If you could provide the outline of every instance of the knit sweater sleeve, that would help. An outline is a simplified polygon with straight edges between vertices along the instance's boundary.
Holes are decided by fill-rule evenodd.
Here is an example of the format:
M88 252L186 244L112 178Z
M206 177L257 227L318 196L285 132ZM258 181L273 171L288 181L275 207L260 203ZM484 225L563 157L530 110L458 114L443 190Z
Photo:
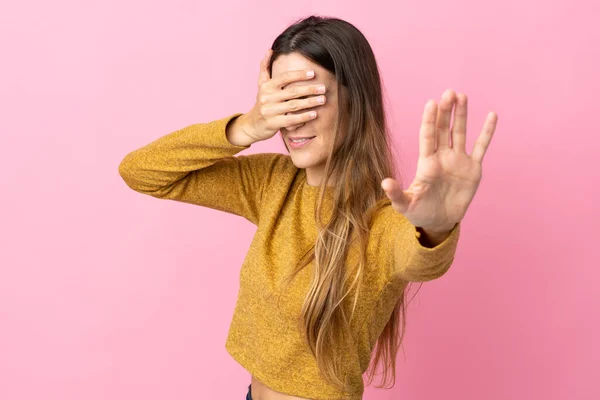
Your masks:
M455 225L446 239L434 247L425 247L420 240L420 231L404 216L389 206L384 211L384 221L383 232L386 251L391 253L387 255L392 258L392 276L399 277L407 281L423 282L439 278L447 272L454 260L460 234L460 222Z
M231 144L226 137L226 128L228 123L241 114L237 113L224 118L206 123L193 124L163 136L144 146L127 154L119 165L119 173L127 185L135 191L158 198L184 202L214 209L242 216L254 224L258 224L263 185L275 162L276 154L233 155L251 146L236 146Z

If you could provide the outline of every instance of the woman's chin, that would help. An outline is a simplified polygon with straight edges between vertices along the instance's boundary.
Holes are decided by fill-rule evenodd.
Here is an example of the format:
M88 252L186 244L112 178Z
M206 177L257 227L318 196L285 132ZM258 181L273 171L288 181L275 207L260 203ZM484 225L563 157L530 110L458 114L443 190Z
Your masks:
M309 156L305 155L294 154L294 153L293 149L290 155L291 155L291 159L294 165L299 169L305 169L313 167L318 163L313 162L315 161L308 155Z

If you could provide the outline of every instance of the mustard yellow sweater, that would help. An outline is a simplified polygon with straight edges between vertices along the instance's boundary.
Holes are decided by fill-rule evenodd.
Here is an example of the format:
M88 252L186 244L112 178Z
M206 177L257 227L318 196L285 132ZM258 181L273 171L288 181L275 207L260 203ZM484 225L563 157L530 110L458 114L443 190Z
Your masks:
M424 247L419 240L419 232L405 217L388 205L375 215L372 222L368 246L368 263L364 271L364 282L351 326L351 331L356 347L343 351L350 379L348 387L342 393L330 385L320 376L316 361L295 325L309 286L313 263L302 270L283 294L278 309L277 302L281 280L290 274L302 256L316 241L317 234L313 210L319 187L308 186L305 170L296 168L287 154L274 154L233 155L248 148L231 145L226 136L226 123L241 114L237 113L208 123L194 124L166 135L126 155L119 167L119 173L131 189L158 198L180 201L239 215L257 225L257 230L241 269L239 294L225 345L227 351L236 361L265 385L278 392L316 400L361 399L364 389L362 376L368 367L372 350L407 282L432 280L444 274L452 264L459 236L459 223L445 241L432 248ZM349 265L354 265L358 252L351 246L347 260ZM331 189L328 189L325 207L327 213L331 212Z

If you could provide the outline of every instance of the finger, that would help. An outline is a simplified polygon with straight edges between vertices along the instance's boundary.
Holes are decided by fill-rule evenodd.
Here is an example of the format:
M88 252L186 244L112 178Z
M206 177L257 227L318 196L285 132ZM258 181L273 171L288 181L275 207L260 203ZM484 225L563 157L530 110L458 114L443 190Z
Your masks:
M285 127L284 129L288 131L292 131L304 125L306 123L301 123L303 124L298 124L290 126ZM289 115L289 113L284 114L287 115Z
M297 114L293 114L279 115L274 118L275 124L280 127L285 128L303 124L311 120L315 119L318 115L316 111L310 111L305 113Z
M397 211L403 213L407 210L410 200L403 191L399 183L395 179L391 178L386 178L381 182L381 186L390 200L392 201L392 204Z
M282 90L278 90L268 95L268 101L273 103L311 96L321 95L326 92L325 85L321 84L317 84L315 85L300 85L286 88Z
M314 70L290 70L284 72L281 76L276 79L272 79L274 87L274 89L281 89L285 86L293 82L309 80L314 78L315 74Z
M433 155L435 151L435 125L438 111L438 107L434 100L428 100L425 106L420 129L419 140L419 157L427 157Z
M259 86L266 82L270 79L270 76L268 68L269 63L272 53L272 49L269 49L265 54L260 64L260 71L259 75L258 84Z
M436 128L437 134L437 150L449 148L449 139L450 123L453 109L456 97L455 92L448 88L444 93L440 102L440 109L437 118Z
M318 96L301 99L298 99L282 102L271 104L266 108L264 115L273 116L279 114L293 113L298 111L305 110L312 108L317 107L324 104L325 100L324 96Z
M472 154L472 159L477 162L481 164L482 162L488 147L492 139L497 123L498 117L496 113L492 112L489 113L484 125L482 132L478 138L474 146Z
M452 146L455 151L460 152L466 152L465 147L466 140L467 120L468 98L464 93L459 93L461 94L457 94L457 99L453 125L452 128Z

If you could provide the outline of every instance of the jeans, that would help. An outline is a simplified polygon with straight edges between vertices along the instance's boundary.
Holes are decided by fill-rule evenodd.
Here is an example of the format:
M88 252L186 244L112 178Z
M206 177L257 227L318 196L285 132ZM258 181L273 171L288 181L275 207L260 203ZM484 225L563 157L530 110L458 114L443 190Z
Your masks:
M246 398L246 400L252 400L251 391L251 385L249 385L248 388L248 392Z

